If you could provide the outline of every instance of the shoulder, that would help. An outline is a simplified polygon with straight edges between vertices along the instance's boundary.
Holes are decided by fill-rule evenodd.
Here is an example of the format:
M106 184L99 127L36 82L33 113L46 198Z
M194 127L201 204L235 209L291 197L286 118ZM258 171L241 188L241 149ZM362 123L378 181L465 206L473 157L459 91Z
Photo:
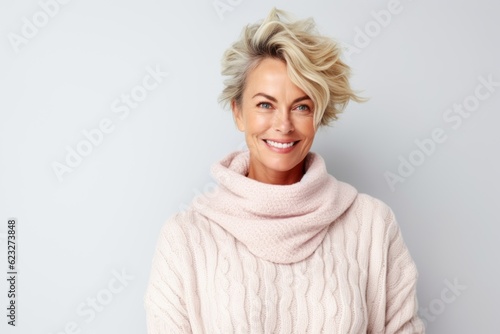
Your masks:
M157 248L166 250L177 253L188 245L190 231L193 227L193 214L191 210L188 210L180 212L174 214L167 219L162 226L158 237Z
M394 221L395 219L394 213L387 203L381 200L370 195L363 193L358 193L355 199L352 204L350 209L356 213L365 217L380 218L389 223Z
M384 201L366 194L358 194L358 195L352 206L353 211L361 220L360 224L370 231L369 235L372 242L378 244L388 251L394 256L398 257L405 258L407 263L412 261L405 244L402 232L399 224L393 211Z
M167 237L176 239L179 238L183 239L183 235L188 234L190 230L196 227L196 223L200 220L200 215L190 207L182 211L177 212L170 216L164 223L161 228L160 235Z
M380 242L385 243L391 239L393 235L399 233L399 228L393 210L383 201L370 195L363 193L358 193L351 205L341 218L345 221L346 227L350 226L355 229L357 234L366 238L376 239Z
M221 233L221 228L214 224L204 216L191 208L186 209L186 210L173 214L163 225L160 231L158 243L158 247L168 247L174 252L179 254L183 252L197 250L202 245L206 246L218 240Z

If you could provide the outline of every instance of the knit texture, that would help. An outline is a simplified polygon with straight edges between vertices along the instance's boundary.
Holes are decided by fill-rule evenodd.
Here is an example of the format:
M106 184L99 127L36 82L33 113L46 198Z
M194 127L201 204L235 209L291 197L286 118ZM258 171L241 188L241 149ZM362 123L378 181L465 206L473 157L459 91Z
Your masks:
M300 182L290 185L269 185L246 177L249 164L249 151L233 152L212 167L212 174L219 184L213 191L196 198L188 210L176 214L166 222L161 231L152 265L150 280L145 297L148 334L171 333L424 333L423 323L417 316L416 282L417 272L392 212L383 202L364 194L360 194L351 186L337 180L327 173L324 161L319 155L310 152L306 158L306 172Z

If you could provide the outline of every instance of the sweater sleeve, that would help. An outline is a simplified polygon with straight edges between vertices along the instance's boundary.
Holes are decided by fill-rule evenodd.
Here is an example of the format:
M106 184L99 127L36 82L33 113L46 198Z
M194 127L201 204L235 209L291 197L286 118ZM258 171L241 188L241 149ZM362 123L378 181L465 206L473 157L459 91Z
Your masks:
M418 274L415 264L404 241L399 227L396 221L392 210L388 209L388 214L385 220L388 222L387 237L387 245L388 245L386 257L387 264L386 268L387 272L386 276L385 287L386 291L385 296L386 301L385 314L385 333L416 334L424 333L425 329L424 325L417 313L418 309L418 305L416 293L416 286Z
M149 282L144 299L144 304L146 311L146 315L148 334L191 333L191 327L188 318L184 296L183 282L182 277L182 267L179 265L183 259L182 250L179 246L179 234L175 224L171 224L174 219L170 219L163 227L157 242L155 253L153 258Z

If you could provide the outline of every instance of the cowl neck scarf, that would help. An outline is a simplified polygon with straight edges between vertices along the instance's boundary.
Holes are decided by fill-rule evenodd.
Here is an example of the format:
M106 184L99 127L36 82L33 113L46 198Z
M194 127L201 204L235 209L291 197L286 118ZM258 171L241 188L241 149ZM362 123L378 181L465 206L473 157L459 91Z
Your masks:
M323 158L318 154L309 151L305 159L305 173L299 182L289 185L274 185L260 182L246 177L249 167L250 155L249 151L238 151L230 154L220 161L212 165L211 173L218 184L212 193L203 195L203 205L193 205L194 210L219 225L247 247L250 252L259 258L276 263L288 264L300 261L311 255L322 242L329 226L350 207L357 195L356 189L348 184L337 180L328 173Z

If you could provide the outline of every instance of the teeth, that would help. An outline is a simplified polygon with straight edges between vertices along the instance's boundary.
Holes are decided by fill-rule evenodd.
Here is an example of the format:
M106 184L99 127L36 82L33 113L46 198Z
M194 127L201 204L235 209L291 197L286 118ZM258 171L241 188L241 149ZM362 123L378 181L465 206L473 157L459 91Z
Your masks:
M288 148L294 145L295 143L296 142L284 143L280 143L269 140L266 140L267 143L271 146L278 148Z

